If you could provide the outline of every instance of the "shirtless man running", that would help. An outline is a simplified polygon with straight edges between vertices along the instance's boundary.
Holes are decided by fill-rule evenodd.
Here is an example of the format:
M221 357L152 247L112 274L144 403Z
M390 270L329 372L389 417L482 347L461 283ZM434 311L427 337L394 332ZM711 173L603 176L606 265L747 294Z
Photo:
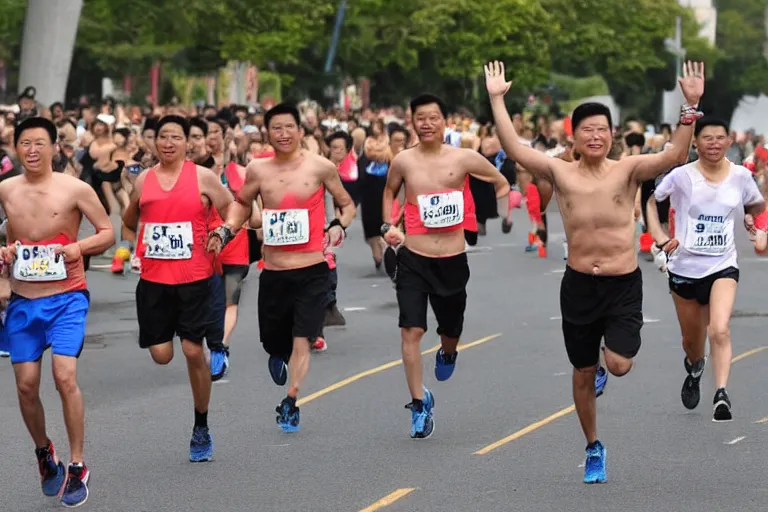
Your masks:
M213 257L205 251L211 210L215 208L224 217L233 197L212 171L185 159L190 129L188 121L180 116L167 115L157 123L156 146L160 163L138 176L122 222L134 237L140 223L141 228L136 245L142 259L141 274L136 291L136 303L139 328L139 346L148 350L155 363L165 365L170 363L174 355L173 338L178 334L187 365L194 405L194 422L189 458L191 462L211 461L213 454L213 443L208 426L208 409L211 391L211 375L205 360L202 342L207 332L210 309L210 280L213 273Z
M597 374L601 339L605 339L605 360L609 372L617 376L625 375L632 368L632 360L640 348L640 331L643 324L642 305L642 275L638 267L635 246L634 203L639 184L660 175L686 160L696 118L702 115L695 110L704 90L703 64L689 62L684 67L680 85L687 102L682 108L680 128L674 134L671 148L661 153L628 157L618 161L606 160L612 144L612 121L609 109L600 103L585 103L575 109L572 117L574 148L582 157L575 163L547 157L521 143L504 104L504 96L512 83L505 80L504 64L497 61L485 66L486 83L500 140L506 153L535 176L553 183L569 247L568 264L561 284L560 301L563 333L569 359L573 367L573 392L576 409L587 443L584 483L606 482L605 449L597 437L595 378Z
M13 364L21 413L35 445L43 492L46 496L58 496L66 479L61 499L63 505L70 507L82 505L88 498L88 482L90 475L83 458L84 432L84 408L82 395L77 382L77 360L83 348L89 302L82 256L101 254L116 243L111 221L92 187L72 176L53 172L52 162L57 134L54 124L47 119L36 117L24 121L15 128L15 145L24 173L0 183L0 200L8 218L8 246L1 250L3 262L13 268L4 267L10 273L12 294L6 313L5 341ZM52 365L54 381L61 398L70 448L70 463L67 471L57 457L53 445L46 432L45 415L39 394L42 355L49 346L52 350ZM78 241L78 234L83 215L93 224L97 233Z
M300 416L296 401L301 386L309 371L310 341L321 335L325 316L326 300L330 285L329 268L324 255L324 246L327 236L331 246L336 247L343 242L346 228L355 217L355 206L343 186L335 165L320 155L301 149L301 129L299 111L291 105L279 104L264 114L269 140L275 151L275 157L252 160L246 171L246 179L222 226L210 234L209 249L218 251L233 239L249 216L254 201L259 195L263 206L262 214L264 269L260 275L258 310L260 336L264 349L269 355L269 370L275 383L281 387L290 376L287 395L277 408L277 422L284 432L297 432L300 427ZM340 216L329 223L326 231L325 200L326 188L340 210Z
M397 253L397 270L396 289L405 373L412 400L406 407L412 410L411 438L427 438L432 434L434 425L433 417L434 395L423 385L420 343L427 329L427 308L430 303L438 323L437 332L441 340L441 349L436 353L435 375L438 381L448 380L455 369L459 339L462 334L467 295L466 288L470 273L465 250L464 225L464 188L468 186L467 174L493 184L499 203L498 210L503 219L508 216L510 187L505 177L480 153L443 144L446 125L447 108L441 99L431 94L423 94L413 99L410 105L415 130L419 139L419 145L398 153L391 163L384 192L382 219L391 219L393 202L401 187L405 187L405 235L396 227L386 223L381 228L384 239L391 247L404 242Z

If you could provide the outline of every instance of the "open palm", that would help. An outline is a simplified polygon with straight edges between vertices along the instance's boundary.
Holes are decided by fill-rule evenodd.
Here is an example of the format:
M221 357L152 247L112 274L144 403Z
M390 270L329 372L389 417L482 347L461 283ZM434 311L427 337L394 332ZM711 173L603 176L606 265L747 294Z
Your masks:
M499 96L503 96L509 89L512 82L505 79L505 70L504 63L499 61L493 61L484 66L487 90L490 97Z
M686 100L689 105L697 105L704 92L704 62L693 62L689 61L683 64L683 76L679 78L679 82L681 90Z

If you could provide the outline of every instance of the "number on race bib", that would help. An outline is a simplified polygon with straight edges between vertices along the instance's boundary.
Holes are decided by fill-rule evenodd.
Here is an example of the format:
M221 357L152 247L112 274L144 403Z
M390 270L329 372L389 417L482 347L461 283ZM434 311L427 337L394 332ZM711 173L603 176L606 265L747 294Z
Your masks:
M191 259L194 244L192 226L191 222L182 222L180 223L146 223L144 233L144 242L146 246L144 257L151 259L166 260L182 260Z
M723 216L711 216L699 215L698 217L689 219L688 233L686 237L685 249L694 254L709 256L717 256L725 254L733 244L733 220Z
M55 250L62 245L29 245L17 244L16 259L13 266L13 276L15 280L33 282L60 281L67 278L66 268L63 255L56 255Z
M265 209L262 214L262 224L264 240L264 245L269 246L283 246L304 244L309 242L310 234L309 216L308 210L304 209L269 210Z
M425 227L430 228L439 228L455 226L463 222L464 218L464 200L462 191L453 191L444 193L419 195L417 198L421 220Z

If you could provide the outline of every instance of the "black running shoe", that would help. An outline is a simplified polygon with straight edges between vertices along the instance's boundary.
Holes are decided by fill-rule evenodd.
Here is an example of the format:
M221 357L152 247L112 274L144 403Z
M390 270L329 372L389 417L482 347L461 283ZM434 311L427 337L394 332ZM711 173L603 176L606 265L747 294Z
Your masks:
M725 388L719 388L716 392L714 398L714 405L713 422L726 422L732 420L731 407L731 403Z
M387 274L393 282L396 280L397 268L397 250L389 245L384 251L383 258L384 268Z
M691 366L687 358L684 358L684 363L685 369L688 374L684 382L681 392L681 396L682 402L685 408L692 410L696 408L700 401L700 382L706 362L706 358L703 358Z

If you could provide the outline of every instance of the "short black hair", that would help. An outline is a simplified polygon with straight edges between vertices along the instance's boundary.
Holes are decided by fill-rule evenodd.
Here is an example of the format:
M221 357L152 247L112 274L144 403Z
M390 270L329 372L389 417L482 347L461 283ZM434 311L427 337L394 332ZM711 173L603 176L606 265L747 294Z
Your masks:
M589 117L600 116L606 116L610 128L612 131L614 127L610 110L607 106L601 103L593 102L587 102L580 105L575 109L571 117L573 131L575 131L583 120Z
M131 134L131 130L126 127L122 127L124 128L119 128L113 131L116 133L122 135L125 139L129 138Z
M327 145L330 146L332 142L337 139L341 139L344 140L347 151L349 151L352 149L353 143L352 137L345 131L336 131L327 137L326 142Z
M660 126L660 132L664 132L666 130L672 133L672 126L668 123L662 123Z
M150 130L156 131L157 130L157 126L159 119L156 117L148 117L147 119L146 117L144 124L142 128L142 134L147 131Z
M430 93L423 93L413 98L410 102L410 108L413 115L419 107L431 104L437 104L444 118L447 118L448 112L445 102L439 97Z
M298 109L293 105L285 103L281 103L268 110L264 116L264 125L268 128L273 117L279 115L283 115L287 114L291 115L299 126L301 125L301 121Z
M709 126L717 126L722 127L725 131L727 135L730 134L729 124L723 119L712 116L704 116L697 120L694 130L694 136L698 137L703 129Z
M29 117L17 124L14 131L14 145L17 145L20 138L23 132L30 129L41 128L45 129L47 131L50 140L53 145L57 140L57 129L53 122L43 117Z
M634 147L638 147L642 148L645 144L645 136L642 134L632 132L627 134L624 140L625 143L628 148Z
M388 127L388 133L390 137L395 133L401 133L405 135L407 141L410 136L409 131L403 126L397 123L391 123Z
M208 122L200 117L194 117L189 120L190 127L198 127L202 132L204 136L208 136Z
M156 127L156 131L158 134L164 125L169 124L176 124L180 126L186 138L190 137L189 136L190 125L186 118L176 115L164 115L157 123Z

